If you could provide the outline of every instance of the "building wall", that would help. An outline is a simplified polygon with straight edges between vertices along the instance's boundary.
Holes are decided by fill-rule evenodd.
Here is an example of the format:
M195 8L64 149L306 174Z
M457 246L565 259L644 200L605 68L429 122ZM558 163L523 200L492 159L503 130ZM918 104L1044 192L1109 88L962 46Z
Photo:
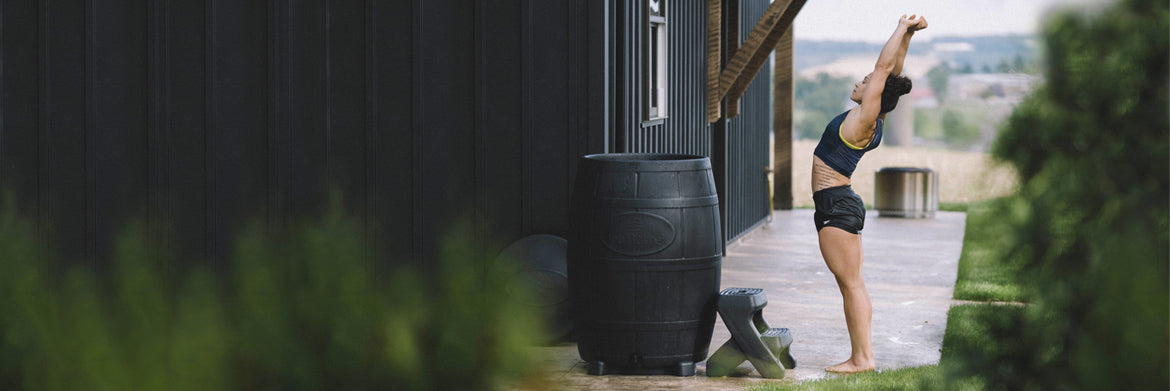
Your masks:
M614 151L636 153L681 153L708 156L712 158L719 186L725 239L731 240L747 232L766 218L769 211L766 169L770 163L769 137L772 130L772 108L770 92L773 66L765 65L745 92L740 104L740 113L737 117L711 124L706 122L706 0L667 1L667 24L670 38L669 109L667 119L647 122L643 104L643 51L646 16L644 0L617 1L617 68L614 77L616 81ZM765 0L739 0L739 42L747 37L770 3Z
M508 241L529 233L564 234L575 155L605 151L605 82L595 78L605 78L605 4L585 1L548 2L529 0L308 1L160 0L14 0L2 2L0 182L16 192L21 214L34 218L39 235L64 260L106 265L113 236L132 220L144 222L159 242L171 245L192 261L217 263L230 254L234 238L249 221L277 228L321 211L335 189L346 212L361 219L365 238L379 245L384 261L431 259L438 251L437 239L454 221L472 221L479 239Z
M617 88L614 104L616 124L614 152L626 153L678 153L711 156L711 125L706 122L705 101L706 69L706 0L666 0L669 49L668 115L664 120L648 121L644 106L644 60L646 21L645 0L618 0L616 22L617 61L619 68L615 73Z
M771 59L762 68L745 92L740 102L740 114L726 122L728 182L725 195L726 201L725 237L730 241L746 233L763 222L770 213L767 173L772 153L769 142L772 132L774 106L771 97L774 67ZM746 39L756 22L760 19L771 2L766 0L741 0L740 36Z
M641 41L630 40L640 14L631 1L445 0L266 0L8 0L0 3L0 184L15 191L19 213L34 220L38 235L60 260L108 266L114 236L133 220L145 225L154 242L174 248L186 261L220 264L231 254L235 237L250 223L271 231L321 213L335 193L343 210L361 221L363 237L377 245L379 262L428 262L438 254L440 236L459 220L471 223L477 240L493 250L531 233L567 234L570 193L579 155L604 152L680 152L711 155L717 128L703 121L705 5L698 0L673 3L672 27L672 117L659 125L640 127L637 88L632 57ZM767 214L763 170L768 128L767 82L769 66L744 96L740 117L727 122L728 183L725 187L730 237ZM744 37L768 3L752 0L743 5Z

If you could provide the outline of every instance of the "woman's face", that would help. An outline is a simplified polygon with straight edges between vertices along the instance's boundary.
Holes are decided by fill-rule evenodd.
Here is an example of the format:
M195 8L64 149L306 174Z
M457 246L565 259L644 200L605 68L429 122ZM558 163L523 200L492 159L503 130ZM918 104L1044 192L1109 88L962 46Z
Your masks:
M855 87L851 93L850 98L853 101L860 104L861 102L863 93L865 90L870 78L868 73L861 81L855 83Z

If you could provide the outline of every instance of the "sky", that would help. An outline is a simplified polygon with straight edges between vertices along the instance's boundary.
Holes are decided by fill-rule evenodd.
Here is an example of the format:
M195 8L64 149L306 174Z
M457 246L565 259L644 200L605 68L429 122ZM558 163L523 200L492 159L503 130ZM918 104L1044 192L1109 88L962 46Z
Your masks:
M929 28L915 34L915 40L927 41L937 36L956 36L1026 34L1038 33L1042 18L1055 7L1099 7L1110 0L808 0L794 20L795 39L807 40L863 41L877 43L886 42L896 26L898 19L903 13L924 15L929 23Z

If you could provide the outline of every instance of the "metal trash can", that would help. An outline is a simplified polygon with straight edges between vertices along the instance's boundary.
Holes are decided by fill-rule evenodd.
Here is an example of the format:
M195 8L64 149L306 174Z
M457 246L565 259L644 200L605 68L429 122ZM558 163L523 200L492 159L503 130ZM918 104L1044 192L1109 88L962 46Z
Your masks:
M933 218L938 209L938 176L936 172L927 168L903 167L885 167L878 170L875 175L875 199L874 204L881 217L924 218Z

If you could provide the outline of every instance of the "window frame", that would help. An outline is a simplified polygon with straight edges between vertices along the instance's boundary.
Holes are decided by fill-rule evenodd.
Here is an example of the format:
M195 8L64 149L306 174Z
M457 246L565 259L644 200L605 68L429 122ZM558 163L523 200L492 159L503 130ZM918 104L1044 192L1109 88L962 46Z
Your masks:
M667 118L669 114L669 42L669 31L667 21L667 0L656 0L659 5L659 11L656 16L650 7L651 0L646 0L645 7L646 12L642 54L643 58L642 76L644 121L653 121Z

